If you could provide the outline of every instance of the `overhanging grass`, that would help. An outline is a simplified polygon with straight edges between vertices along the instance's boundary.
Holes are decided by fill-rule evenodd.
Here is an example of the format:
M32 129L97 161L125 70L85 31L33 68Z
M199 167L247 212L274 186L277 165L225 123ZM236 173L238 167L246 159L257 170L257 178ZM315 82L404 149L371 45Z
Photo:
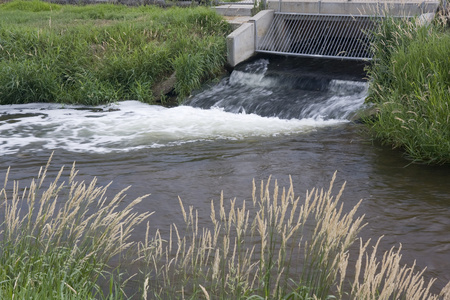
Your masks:
M374 104L377 112L368 122L376 137L388 144L403 149L408 157L414 161L438 164L450 162L450 60L450 33L444 25L437 23L425 26L419 26L414 22L387 18L376 35L376 41L374 45L375 55L373 63L368 72L371 81L368 101Z
M138 7L129 7L109 4L78 6L51 4L34 0L32 1L14 1L0 5L0 104L43 102L75 103L93 105L114 101L135 99L150 103L160 95L152 95L152 87L176 72L175 91L180 101L202 82L219 74L222 70L226 57L225 37L230 31L229 25L212 10L204 7L164 9L152 6Z

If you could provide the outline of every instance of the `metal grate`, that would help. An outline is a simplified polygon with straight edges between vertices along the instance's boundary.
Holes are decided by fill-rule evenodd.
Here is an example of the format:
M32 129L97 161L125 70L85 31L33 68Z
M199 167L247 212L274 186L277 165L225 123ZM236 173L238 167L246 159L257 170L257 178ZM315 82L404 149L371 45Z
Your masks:
M375 17L367 16L329 15L307 14L279 13L275 13L274 19L270 27L264 37L257 41L257 52L295 56L320 57L350 59L362 60L372 59L372 54L370 50L370 45L372 38L371 32L375 27L378 22L379 18Z

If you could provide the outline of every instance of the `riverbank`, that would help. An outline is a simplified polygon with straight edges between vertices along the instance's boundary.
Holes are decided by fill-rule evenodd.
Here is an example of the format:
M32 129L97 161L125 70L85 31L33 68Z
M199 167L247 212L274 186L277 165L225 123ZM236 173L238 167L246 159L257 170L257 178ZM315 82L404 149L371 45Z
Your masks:
M375 54L373 62L368 69L368 75L370 82L369 94L367 101L374 105L375 115L366 121L374 137L384 143L403 150L407 158L415 162L434 164L450 163L450 66L450 31L447 17L440 15L431 24L422 26L413 21L386 19L377 34L374 46Z
M205 7L171 7L166 9L155 6L130 7L121 5L102 4L79 6L54 4L34 0L32 1L13 1L0 5L0 104L13 104L37 102L50 102L91 105L95 105L130 99L134 99L142 102L164 104L172 97L181 100L206 81L224 72L226 57L225 37L231 30L230 25L212 10Z

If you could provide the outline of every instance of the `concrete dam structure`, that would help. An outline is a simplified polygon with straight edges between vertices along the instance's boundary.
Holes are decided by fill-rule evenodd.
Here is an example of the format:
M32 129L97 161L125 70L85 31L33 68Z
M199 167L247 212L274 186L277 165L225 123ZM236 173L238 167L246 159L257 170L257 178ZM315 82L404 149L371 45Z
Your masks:
M412 0L401 1L395 0L382 1L364 0L321 0L317 1L289 0L269 1L266 4L267 9L260 12L241 25L227 37L228 63L233 67L257 53L263 53L305 57L317 57L356 60L368 60L372 58L370 46L373 37L371 33L382 18L387 16L400 17L424 16L431 17L440 5L438 0L426 0L422 1Z

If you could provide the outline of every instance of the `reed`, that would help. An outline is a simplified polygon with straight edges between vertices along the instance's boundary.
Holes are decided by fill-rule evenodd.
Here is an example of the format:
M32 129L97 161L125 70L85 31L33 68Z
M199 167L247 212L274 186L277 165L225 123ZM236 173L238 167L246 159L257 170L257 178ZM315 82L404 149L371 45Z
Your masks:
M399 19L386 18L375 35L376 39L373 45L375 56L372 64L368 69L370 82L368 102L372 103L376 111L375 116L366 120L375 137L384 143L403 150L408 158L416 162L422 162L434 164L450 163L450 134L449 129L450 101L450 62L448 58L450 54L450 33L445 22L445 18L440 17L431 24L424 26L415 21Z
M371 240L364 243L360 240L360 252L355 267L356 271L350 295L352 299L377 299L381 300L396 299L427 299L431 300L444 299L449 299L450 295L450 282L444 287L439 295L430 293L430 289L436 279L431 279L427 284L423 277L424 269L420 271L415 271L415 263L411 266L401 264L401 244L396 250L393 246L389 251L384 253L381 259L377 258L377 249L381 239L380 237L373 247L372 253L368 253L367 248Z
M210 226L199 228L199 213L190 205L187 209L180 199L181 214L186 227L171 225L168 237L163 237L159 230L153 237L148 227L145 241L139 243L139 258L148 268L144 270L143 299L348 299L435 299L439 299L438 295L431 294L429 290L433 281L424 286L423 271L415 273L414 267L401 266L399 250L385 253L381 261L376 254L377 242L371 255L366 251L369 242L361 243L360 251L355 268L355 277L349 287L347 272L349 261L349 248L356 240L358 232L364 227L363 216L356 216L359 203L346 214L340 201L345 183L336 196L332 195L334 176L327 190L317 189L307 192L304 201L294 194L292 181L288 189L280 189L275 181L272 187L270 179L258 188L254 182L253 198L249 206L245 201L239 206L234 198L227 206L222 195L218 202L211 201ZM449 297L450 283L443 291L441 296ZM362 264L365 256L366 265Z
M211 201L210 223L201 228L198 221L203 218L193 206L186 207L179 199L182 225L173 224L167 232L162 228L154 231L147 222L147 233L137 243L130 238L134 228L146 220L152 213L138 213L133 209L145 196L128 202L125 198L126 188L109 200L106 196L108 186L98 186L95 178L89 183L76 181L77 172L74 165L68 175L62 167L52 181L46 180L50 166L51 157L48 163L31 182L29 187L21 188L18 182L8 184L9 170L5 173L4 186L0 191L0 299L239 299L362 299L366 300L403 299L450 299L450 283L445 286L439 296L430 292L434 279L426 283L423 277L425 270L415 270L415 266L404 265L401 261L401 246L384 253L376 253L382 238L369 250L370 241L359 240L359 254L350 250L364 224L364 216L356 216L359 203L345 214L342 199L345 183L334 196L335 173L328 188L308 190L303 200L295 194L292 179L288 188L281 188L270 179L257 185L254 181L251 201L239 203L236 199L225 201L222 194L218 202ZM128 273L129 257L124 254L132 255L133 262L141 268L142 280L133 295L126 294L135 275ZM348 277L349 260L355 254L354 275ZM115 269L109 265L114 258Z
M105 196L108 186L98 186L95 178L89 183L75 181L77 172L74 165L66 181L60 180L64 175L64 168L60 169L54 180L47 182L47 174L50 164L50 159L48 164L39 171L39 175L25 188L20 187L18 181L8 185L9 169L5 176L4 186L0 191L1 222L0 227L0 299L92 299L103 297L104 294L97 281L111 278L109 299L121 299L120 284L114 280L114 274L108 271L108 263L113 257L118 258L134 244L130 240L130 235L136 225L144 221L151 213L136 213L133 209L144 197L138 198L124 205L125 189L110 199Z
M160 95L154 95L153 87L176 72L176 81L174 89L180 102L203 82L211 79L223 72L226 55L225 37L230 31L230 25L212 10L204 7L172 8L164 9L154 6L129 7L109 4L77 6L52 4L35 0L31 1L17 0L0 5L0 104L9 104L35 102L53 102L95 105L122 100L138 100L153 104Z

